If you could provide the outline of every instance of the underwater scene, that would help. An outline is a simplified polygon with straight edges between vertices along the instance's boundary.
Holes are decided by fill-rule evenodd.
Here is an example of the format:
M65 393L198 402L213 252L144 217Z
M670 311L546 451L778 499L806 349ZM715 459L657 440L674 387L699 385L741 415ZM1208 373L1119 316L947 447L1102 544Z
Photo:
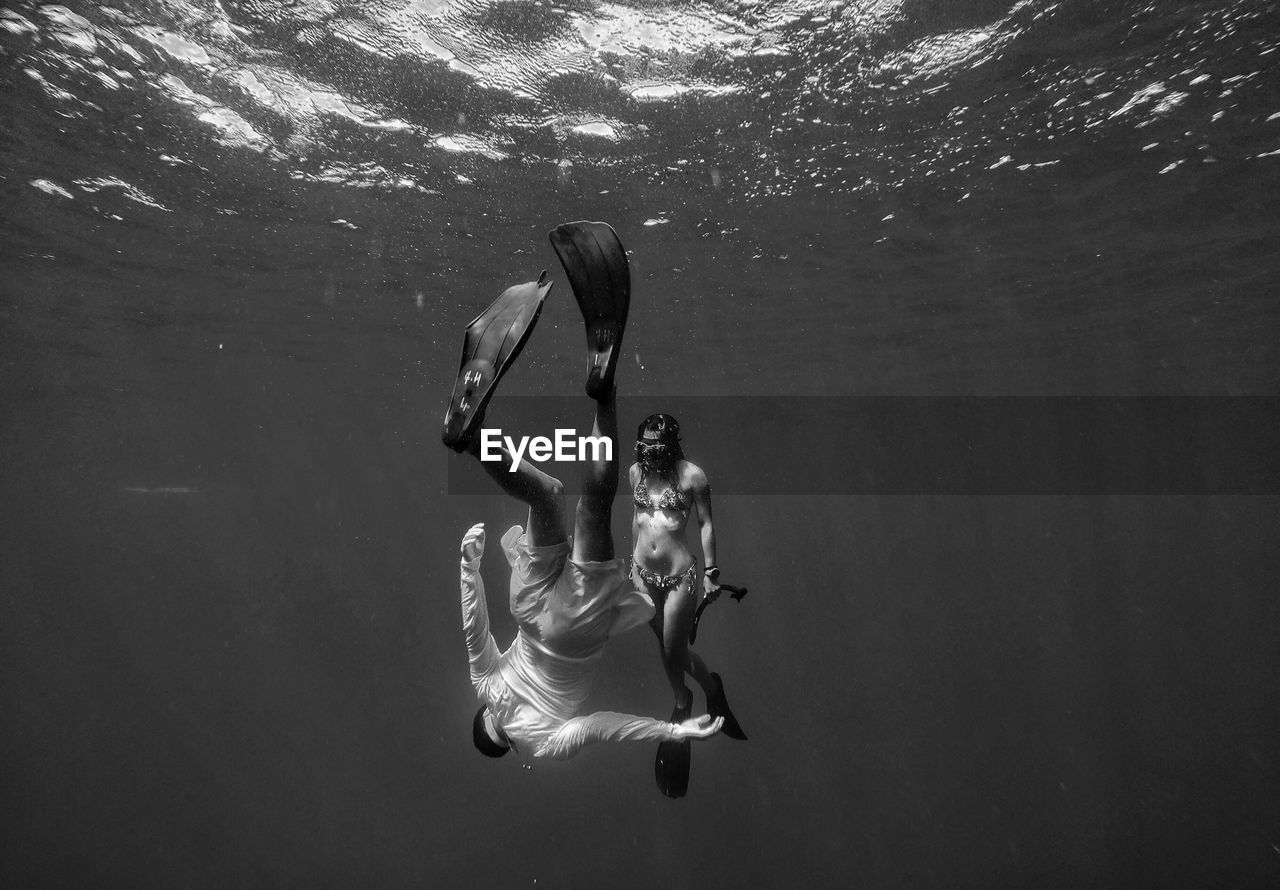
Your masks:
M0 883L7 887L1276 887L1280 879L1280 7L1262 0L618 0L205 0L42 3L8 0L0 11L0 765ZM468 324L515 284L552 282L484 417L514 437L592 428L580 294L548 233L575 220L606 221L624 246L631 302L616 365L619 490L603 520L624 563L651 528L637 517L679 512L697 577L713 561L733 589L700 614L694 651L719 675L746 740L722 732L691 744L687 794L663 793L652 741L586 745L571 757L482 757L472 736L477 703L459 605L459 547L474 522L488 529L481 576L498 649L517 638L500 538L530 512L440 440ZM640 626L608 637L582 710L669 720L674 696L654 634ZM632 429L655 412L678 418L683 455L706 475L690 495L634 486ZM542 466L564 479L569 521L584 487L573 459ZM715 557L703 553L709 505L714 505ZM692 680L694 716L712 708Z

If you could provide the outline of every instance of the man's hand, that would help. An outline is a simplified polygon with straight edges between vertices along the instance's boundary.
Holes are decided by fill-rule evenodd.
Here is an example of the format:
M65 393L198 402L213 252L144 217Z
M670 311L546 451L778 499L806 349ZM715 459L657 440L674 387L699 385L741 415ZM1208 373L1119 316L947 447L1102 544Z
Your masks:
M479 558L483 554L485 547L485 528L484 523L477 523L470 528L464 536L461 548L462 560L469 562Z
M677 725L677 737L683 739L706 739L719 732L724 722L724 717L712 718L708 713L697 717L692 717Z

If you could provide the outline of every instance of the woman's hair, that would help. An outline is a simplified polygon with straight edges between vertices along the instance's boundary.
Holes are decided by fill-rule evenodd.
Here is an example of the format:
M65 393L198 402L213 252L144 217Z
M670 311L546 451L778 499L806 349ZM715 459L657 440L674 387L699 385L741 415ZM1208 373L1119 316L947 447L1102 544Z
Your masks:
M484 717L486 707L482 705L477 712L473 721L473 742L476 748L484 755L495 758L502 757L510 751L509 746L503 746L495 742L486 731Z
M656 413L648 416L640 424L637 430L635 453L636 460L647 473L650 460L646 459L648 450L657 445L663 457L662 463L672 467L684 458L679 435L680 425L672 415Z

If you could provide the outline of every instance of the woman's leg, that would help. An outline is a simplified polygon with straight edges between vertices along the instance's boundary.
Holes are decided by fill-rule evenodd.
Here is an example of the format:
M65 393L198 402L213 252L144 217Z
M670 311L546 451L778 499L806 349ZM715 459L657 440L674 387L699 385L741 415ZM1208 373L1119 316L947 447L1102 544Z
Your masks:
M565 540L563 483L538 469L527 461L522 461L515 471L511 471L515 456L503 445L501 461L479 461L481 466L505 493L529 506L530 510L526 533L529 544L536 547L552 545ZM480 437L476 436L467 451L480 460Z
M657 589L646 583L645 588L652 598L656 607L654 616L650 621L650 627L654 632L659 648L660 659L673 693L674 702L678 708L690 705L692 696L685 683L683 665L674 660L668 642L668 627L673 627L679 623L678 615L668 614L668 605L672 599L668 591Z
M656 612L650 624L659 642L662 663L677 706L687 705L692 698L684 679L686 674L691 675L707 694L714 688L710 673L703 659L688 646L688 638L696 608L696 597L691 594L692 585L687 577L672 591L657 591L650 585L645 586L655 602Z
M607 437L609 445L607 458L583 462L583 493L576 508L572 559L578 562L606 561L614 558L614 547L611 531L612 504L618 488L616 394L615 388L604 401L598 402L593 426L592 437ZM597 449L597 456L605 449Z
M710 691L713 685L709 671L703 659L689 647L689 636L697 603L695 592L695 576L686 575L678 586L667 596L664 606L663 661L678 705L686 700L688 692L683 675L688 674L701 686L705 693Z

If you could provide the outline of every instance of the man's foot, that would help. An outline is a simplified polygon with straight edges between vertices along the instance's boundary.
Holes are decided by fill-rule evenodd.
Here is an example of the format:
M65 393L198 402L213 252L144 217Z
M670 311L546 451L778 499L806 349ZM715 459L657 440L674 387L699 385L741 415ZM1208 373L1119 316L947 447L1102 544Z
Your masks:
M630 287L629 266L623 246L613 228L602 222L579 221L560 225L550 233L550 240L565 270L584 318L587 336L588 358L587 395L602 402L611 392L629 309Z
M552 286L544 271L538 280L509 288L466 328L460 366L442 430L442 439L445 445L458 452L466 451L480 425L486 407L499 381L520 352L535 327L544 301Z

